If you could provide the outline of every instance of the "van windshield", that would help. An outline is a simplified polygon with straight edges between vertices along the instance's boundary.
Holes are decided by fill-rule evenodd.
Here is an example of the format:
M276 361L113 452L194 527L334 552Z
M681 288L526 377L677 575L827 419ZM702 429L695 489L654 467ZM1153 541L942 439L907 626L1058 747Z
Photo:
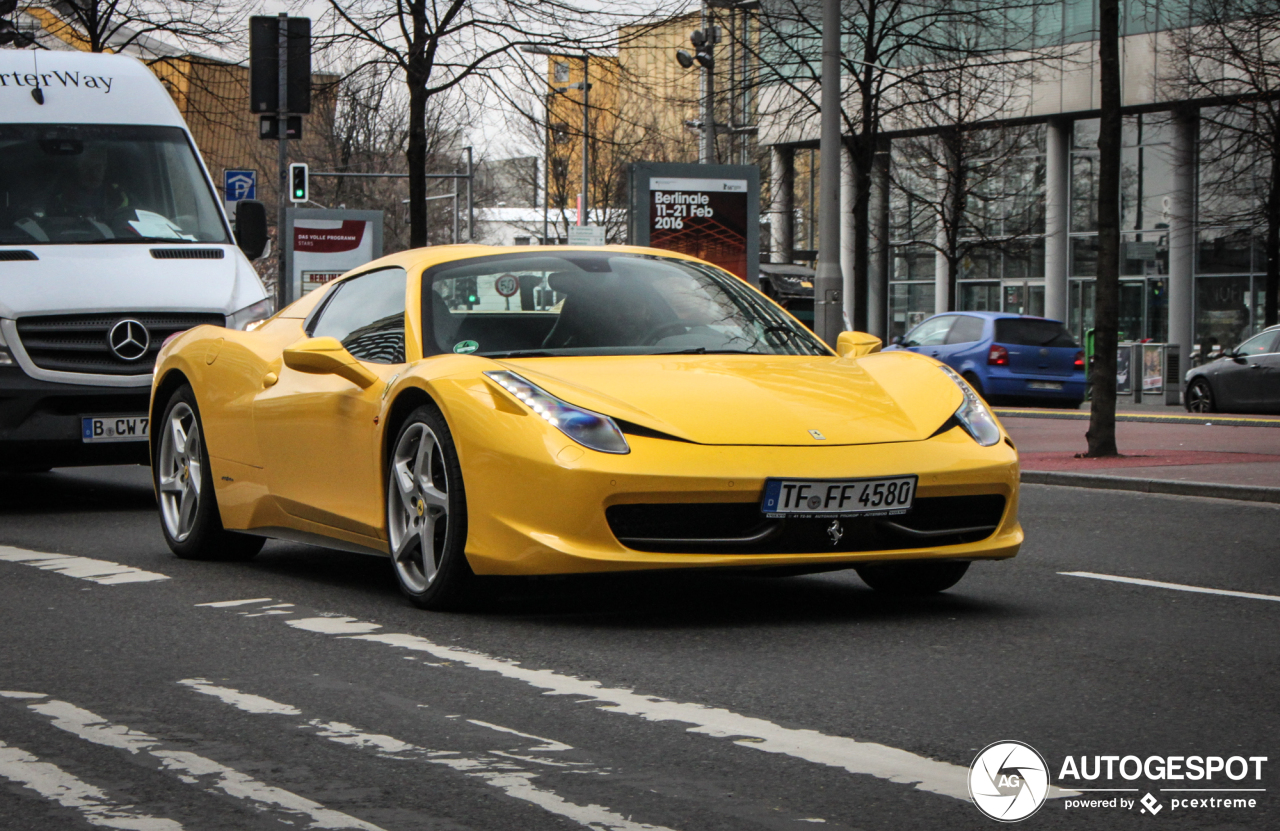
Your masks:
M104 125L41 125L0 125L0 244L15 245L164 242L169 243L228 243L228 233L202 171L183 130L177 127Z

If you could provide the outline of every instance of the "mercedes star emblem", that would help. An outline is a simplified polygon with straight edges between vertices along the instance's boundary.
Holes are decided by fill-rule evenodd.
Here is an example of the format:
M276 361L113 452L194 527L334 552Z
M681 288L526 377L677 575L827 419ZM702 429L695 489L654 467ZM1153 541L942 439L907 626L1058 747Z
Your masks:
M142 323L134 319L122 319L114 324L108 334L108 344L113 354L124 361L136 361L147 355L150 339L148 331Z

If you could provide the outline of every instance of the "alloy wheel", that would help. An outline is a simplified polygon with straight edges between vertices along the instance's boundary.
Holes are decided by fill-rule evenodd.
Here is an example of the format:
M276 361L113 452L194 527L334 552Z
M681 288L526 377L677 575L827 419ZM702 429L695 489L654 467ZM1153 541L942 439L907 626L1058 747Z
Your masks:
M184 402L178 402L170 411L160 441L158 484L160 506L166 531L177 542L184 542L191 533L196 520L203 481L203 466L199 422L192 408Z
M1191 384L1186 391L1188 411L1198 413L1207 413L1212 412L1212 392L1203 381L1198 381Z
M402 434L391 459L387 498L388 521L393 564L402 583L410 592L417 594L426 591L439 572L446 539L449 512L448 499L448 482L443 453L436 435L427 424L415 422Z

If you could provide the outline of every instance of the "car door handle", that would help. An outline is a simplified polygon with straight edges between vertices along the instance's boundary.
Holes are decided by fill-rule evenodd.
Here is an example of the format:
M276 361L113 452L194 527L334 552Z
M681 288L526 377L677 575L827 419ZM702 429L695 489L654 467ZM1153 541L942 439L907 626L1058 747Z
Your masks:
M1250 364L1250 369L1262 369L1263 365L1259 363L1254 363Z

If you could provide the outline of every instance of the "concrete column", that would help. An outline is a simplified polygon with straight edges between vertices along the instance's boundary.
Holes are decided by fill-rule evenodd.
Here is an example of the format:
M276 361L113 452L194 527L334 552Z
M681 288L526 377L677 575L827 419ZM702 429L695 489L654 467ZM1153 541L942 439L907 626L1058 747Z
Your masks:
M1172 147L1173 165L1169 241L1168 341L1179 345L1179 366L1178 381L1181 388L1183 376L1189 365L1190 352L1194 335L1193 306L1194 286L1193 281L1195 234L1195 148L1197 137L1196 111L1186 110L1175 114Z
M882 144L877 150L873 166L869 210L869 274L867 319L869 332L883 339L888 337L887 316L888 288L891 260L890 233L890 141L883 138Z
M1068 310L1069 231L1069 211L1070 153L1071 121L1055 120L1047 124L1045 216L1045 317L1066 322Z
M770 220L771 238L770 243L771 261L777 263L791 263L794 249L794 185L795 179L794 148L775 144L771 149L771 199Z
M843 283L843 330L850 330L854 319L855 305L859 301L853 288L853 281L855 270L856 232L854 220L854 206L857 194L852 158L847 146L841 143L840 192L840 258Z

